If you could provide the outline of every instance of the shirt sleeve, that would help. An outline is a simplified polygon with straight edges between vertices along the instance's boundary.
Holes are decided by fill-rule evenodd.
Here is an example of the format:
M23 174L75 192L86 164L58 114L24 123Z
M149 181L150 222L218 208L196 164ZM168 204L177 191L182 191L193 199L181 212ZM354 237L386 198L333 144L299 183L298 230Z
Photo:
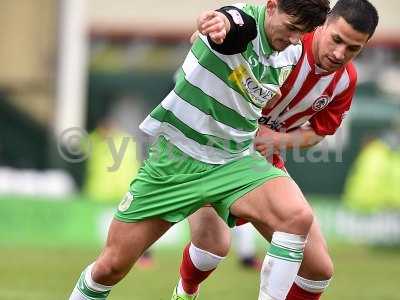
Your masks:
M333 135L340 126L344 118L347 114L351 106L352 100L355 92L356 84L356 73L354 72L351 76L349 87L344 91L333 99L326 108L314 115L310 120L311 126L318 135L322 136L329 135Z
M240 9L233 6L226 6L216 11L218 11L225 15L228 19L230 23L230 30L227 35L222 44L217 44L212 41L209 36L207 38L211 48L220 53L226 55L231 55L240 53L244 52L247 48L248 43L254 39L257 35L257 27L256 22L253 17L250 16Z

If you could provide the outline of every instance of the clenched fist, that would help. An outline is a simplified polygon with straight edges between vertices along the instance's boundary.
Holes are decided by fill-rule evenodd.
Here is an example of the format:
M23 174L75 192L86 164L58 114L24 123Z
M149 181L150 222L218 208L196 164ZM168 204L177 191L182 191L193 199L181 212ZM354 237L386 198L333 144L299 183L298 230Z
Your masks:
M223 14L219 12L215 11L206 11L200 15L197 21L197 28L200 33L204 35L208 35L213 42L217 44L222 44L226 36L230 29L230 23L227 17Z

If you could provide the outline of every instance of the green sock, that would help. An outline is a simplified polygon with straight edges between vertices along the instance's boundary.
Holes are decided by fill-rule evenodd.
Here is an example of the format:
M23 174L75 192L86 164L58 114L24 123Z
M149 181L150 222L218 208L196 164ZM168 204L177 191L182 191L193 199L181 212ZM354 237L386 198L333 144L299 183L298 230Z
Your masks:
M93 265L93 263L83 271L69 299L70 300L106 300L110 292L112 287L99 284L94 282L91 277L91 273Z

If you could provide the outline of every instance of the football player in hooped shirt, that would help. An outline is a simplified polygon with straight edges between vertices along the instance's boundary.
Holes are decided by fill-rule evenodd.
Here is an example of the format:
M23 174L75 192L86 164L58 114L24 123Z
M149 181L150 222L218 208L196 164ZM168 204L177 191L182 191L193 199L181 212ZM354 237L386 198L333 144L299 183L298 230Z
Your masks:
M312 33L303 36L303 53L298 63L283 85L280 98L263 109L263 117L259 119L260 127L255 143L257 150L267 156L280 150L298 147L310 147L320 142L325 136L334 134L350 108L356 85L356 71L351 61L361 51L373 34L378 22L377 10L366 0L339 0L328 16L326 22ZM212 207L204 207L188 218L191 229L191 241L184 250L180 271L180 279L177 287L178 295L171 299L193 299L197 295L200 283L205 280L227 254L230 246L230 231L217 216ZM309 232L303 260L296 279L285 299L290 300L318 300L328 285L333 273L333 264L328 252L326 243L320 231L318 224L314 221ZM276 153L273 157L274 165L284 169L284 163ZM261 273L261 285L273 285L273 282L265 282ZM262 272L267 268L264 264Z
M267 0L264 5L241 4L203 13L198 20L198 29L201 34L189 51L179 73L175 87L147 117L140 125L140 129L157 138L149 150L149 155L129 187L129 191L119 205L109 228L106 244L98 258L83 271L69 299L74 300L103 300L108 297L113 286L123 279L142 253L175 223L181 221L206 204L211 203L228 225L234 226L236 217L248 219L260 226L258 231L275 245L267 259L271 264L265 277L275 283L260 288L260 300L283 300L293 283L301 263L307 235L313 221L312 211L298 187L284 171L274 167L252 147L262 109L277 94L285 79L300 57L302 49L298 42L302 33L312 31L324 22L329 9L329 0ZM284 197L287 203L279 202Z

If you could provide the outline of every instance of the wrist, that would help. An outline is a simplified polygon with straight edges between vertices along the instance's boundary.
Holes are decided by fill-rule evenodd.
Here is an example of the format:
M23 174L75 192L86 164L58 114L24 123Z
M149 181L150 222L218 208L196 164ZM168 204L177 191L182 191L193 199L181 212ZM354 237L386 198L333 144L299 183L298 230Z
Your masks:
M287 133L279 132L274 132L272 135L272 137L274 148L275 149L279 151L286 148L287 146Z

